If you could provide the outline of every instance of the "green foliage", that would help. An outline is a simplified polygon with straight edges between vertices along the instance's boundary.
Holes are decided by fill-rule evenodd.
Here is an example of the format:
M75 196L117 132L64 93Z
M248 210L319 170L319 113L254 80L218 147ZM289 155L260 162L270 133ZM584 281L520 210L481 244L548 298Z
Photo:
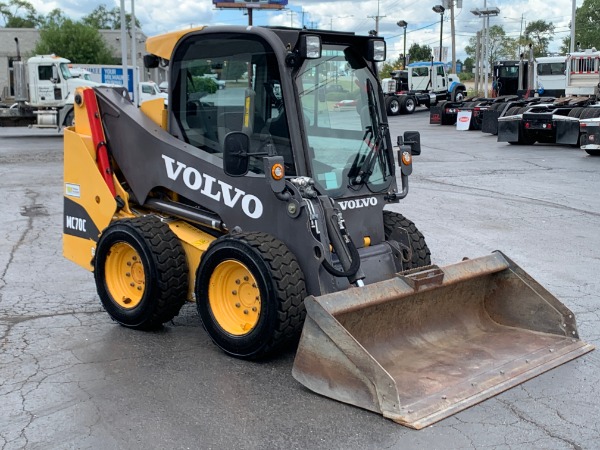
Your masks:
M514 58L518 56L515 54L517 45L515 40L507 37L504 28L500 25L492 25L489 30L489 43L487 56L488 56L491 67L495 61ZM471 61L473 61L473 65L476 58L477 40L476 36L469 38L469 44L465 47L465 51Z
M8 3L0 2L0 17L4 23L4 27L9 28L37 28L42 22L42 18L36 11L32 4L25 0L10 0Z
M200 75L193 75L192 78L191 85L188 86L188 92L190 93L199 92L205 94L214 94L218 90L218 86L215 80L208 77L204 77Z
M576 51L578 42L581 49L593 48L600 48L600 27L597 26L600 21L600 0L584 0L582 5L576 9L575 30L575 47ZM563 39L561 50L564 54L570 52L570 35Z
M103 39L97 29L79 22L75 22L70 19L59 16L57 21L48 21L40 31L40 38L34 50L34 54L49 54L53 53L68 59L74 63L79 64L113 64L117 62L112 56L112 52Z
M459 79L463 82L466 81L470 81L474 80L474 75L471 71L467 72L463 71L458 74Z
M467 72L472 73L473 69L475 65L475 61L474 58L471 57L467 57L464 62L463 67L463 72Z
M120 8L116 7L109 10L105 4L101 4L90 13L82 18L83 23L97 29L120 29L121 25L120 16ZM131 29L131 14L126 13L125 16L126 25L127 29ZM136 26L140 28L140 22L136 19Z
M537 20L527 24L525 31L525 38L533 44L534 57L547 55L550 42L553 40L554 32L554 25L550 22L546 22L543 20Z
M352 92L330 92L326 94L326 100L328 101L332 101L336 102L344 100L354 100L358 99L360 95L360 91L356 90L358 91Z
M414 42L410 47L408 52L409 62L430 61L433 56L433 53L431 47L424 45L420 45Z
M248 71L248 63L241 61L230 61L224 68L222 75L222 78L228 80L233 80L237 81L244 73Z

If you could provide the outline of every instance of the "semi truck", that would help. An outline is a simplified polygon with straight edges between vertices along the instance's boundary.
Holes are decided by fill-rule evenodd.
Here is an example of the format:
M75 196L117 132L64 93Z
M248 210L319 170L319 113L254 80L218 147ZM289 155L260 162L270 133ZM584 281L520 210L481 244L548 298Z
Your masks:
M71 124L73 119L74 92L79 87L93 87L101 84L86 79L73 77L69 69L70 60L54 55L37 55L23 61L20 54L18 38L14 38L17 45L17 60L13 62L14 78L14 97L5 99L0 104L0 126L16 126L29 125L39 127L58 127Z
M578 146L580 142L580 120L593 118L600 116L600 109L598 103L599 94L600 52L592 48L584 51L570 53L566 59L566 76L565 97L557 99L551 102L541 103L519 109L498 119L498 141L522 145L530 145L536 142L553 143Z
M388 115L407 114L412 114L418 106L425 106L429 108L441 102L450 100L460 102L465 98L466 88L460 81L456 74L449 74L444 63L430 61L432 62L415 62L408 65L407 78L405 82L401 77L406 75L399 71L398 76L383 80L386 108ZM406 85L408 89L402 90Z

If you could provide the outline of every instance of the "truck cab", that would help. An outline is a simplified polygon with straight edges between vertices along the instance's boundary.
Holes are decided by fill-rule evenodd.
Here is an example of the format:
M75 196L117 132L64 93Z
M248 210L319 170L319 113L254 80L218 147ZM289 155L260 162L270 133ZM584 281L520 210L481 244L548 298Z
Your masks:
M27 65L29 92L29 104L35 107L45 107L62 108L68 105L72 105L74 101L74 94L77 87L92 86L98 86L98 83L82 78L73 76L69 68L70 60L53 55L38 55L28 59Z

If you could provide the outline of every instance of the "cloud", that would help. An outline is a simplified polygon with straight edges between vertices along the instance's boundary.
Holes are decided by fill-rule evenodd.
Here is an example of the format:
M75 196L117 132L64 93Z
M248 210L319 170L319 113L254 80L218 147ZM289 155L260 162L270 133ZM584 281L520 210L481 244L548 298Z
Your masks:
M304 26L366 34L376 27L375 16L379 16L379 33L386 38L390 55L401 54L403 47L403 30L396 25L397 20L405 20L409 24L407 28L407 49L413 43L435 47L439 46L440 15L430 9L436 4L440 4L443 0L349 0L333 1L311 0L289 0L288 8L281 11L254 11L253 20L255 25ZM509 36L516 38L530 20L544 20L555 24L556 34L550 49L558 49L563 37L568 36L571 14L572 0L487 0L463 0L463 8L456 11L455 23L456 27L457 58L465 59L464 48L472 36L482 28L482 21L469 12L476 8L483 9L485 1L487 7L498 7L501 11L500 16L490 18L490 25L502 25ZM210 0L183 0L167 3L163 0L135 0L136 15L146 36L199 25L247 25L248 19L242 10L217 10ZM75 20L89 13L100 4L106 4L108 8L119 6L121 2L114 0L104 1L54 0L50 1L32 0L31 2L39 13L45 14L58 7ZM451 47L449 12L444 17L443 46ZM125 0L126 10L130 11L131 0Z

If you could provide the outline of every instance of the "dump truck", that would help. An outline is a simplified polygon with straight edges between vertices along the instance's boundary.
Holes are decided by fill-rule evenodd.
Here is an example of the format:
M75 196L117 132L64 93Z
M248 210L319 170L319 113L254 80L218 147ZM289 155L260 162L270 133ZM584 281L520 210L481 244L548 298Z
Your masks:
M224 353L242 359L265 358L297 345L292 375L313 392L378 413L408 427L423 428L593 349L579 338L573 313L502 252L497 252L443 267L432 264L426 240L413 221L391 208L408 195L413 155L420 153L420 133L407 131L393 141L386 118L385 98L378 80L377 64L385 60L385 42L381 37L320 30L258 27L206 26L148 38L145 65L169 64L168 107L159 98L136 107L118 88L87 88L76 91L75 124L64 132L64 256L93 273L99 300L114 322L133 329L151 330L173 320L186 300L194 301L204 330ZM350 67L353 85L358 87L356 107L334 112L321 94L332 66ZM218 63L226 74L245 65L249 76L241 83L228 83L227 89L204 93L199 68Z

